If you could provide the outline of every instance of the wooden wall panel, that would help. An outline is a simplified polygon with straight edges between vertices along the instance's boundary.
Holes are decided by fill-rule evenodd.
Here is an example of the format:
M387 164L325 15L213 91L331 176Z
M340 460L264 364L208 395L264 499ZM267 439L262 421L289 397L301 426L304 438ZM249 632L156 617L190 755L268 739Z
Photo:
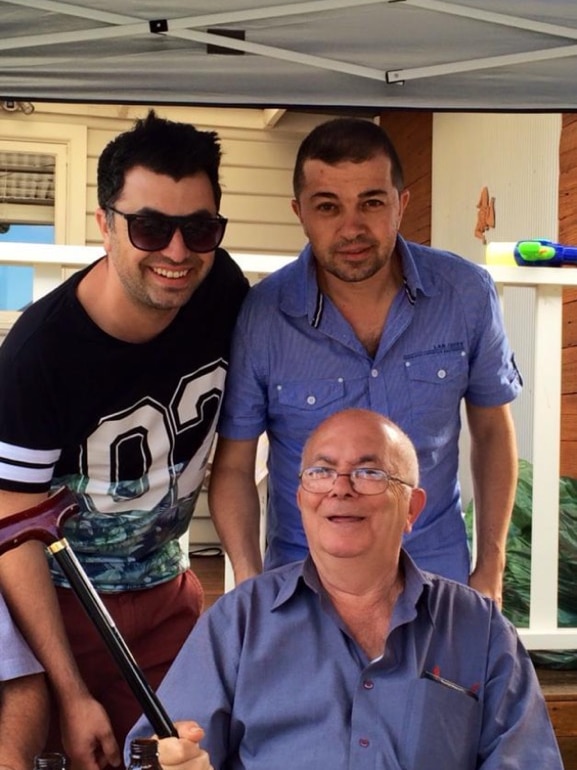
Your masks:
M386 131L395 145L403 166L406 187L410 190L411 196L400 230L404 237L418 243L429 245L431 238L432 158L432 143L433 113L417 111L384 111L380 117L380 124Z
M565 347L562 352L562 368L563 374L562 395L574 394L577 393L577 347Z
M577 288L570 288L563 291L563 328L561 428L561 450L560 469L561 475L577 477ZM568 245L577 245L577 114L564 114L563 119L560 145L559 194L559 242ZM571 266L562 269L576 269Z
M560 441L560 448L561 457L560 462L560 475L572 478L577 478L577 441L569 441L571 442Z
M577 186L577 120L575 115L571 114L563 115L560 149L559 214L559 241L566 244L577 244L577 218L576 214Z
M563 314L562 343L563 348L577 346L577 299L571 300L571 295L568 291L564 291Z

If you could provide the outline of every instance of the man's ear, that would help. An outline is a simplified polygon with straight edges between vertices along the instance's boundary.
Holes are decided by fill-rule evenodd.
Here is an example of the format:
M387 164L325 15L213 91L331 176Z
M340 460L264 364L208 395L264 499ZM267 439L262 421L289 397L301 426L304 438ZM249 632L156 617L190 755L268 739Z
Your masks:
M302 222L301 212L299 203L297 199L292 199L291 202L291 207L293 211L299 220L300 221Z
M425 490L419 487L417 487L411 490L411 495L405 528L405 532L408 533L412 531L413 525L424 508L426 503L426 494Z
M399 195L399 214L398 227L400 227L404 213L408 204L410 197L410 192L408 189L404 189Z
M301 485L299 484L297 488L296 495L297 506L300 512L301 506Z
M110 249L110 229L106 211L101 208L97 208L95 212L95 217L102 239L105 252L108 253Z

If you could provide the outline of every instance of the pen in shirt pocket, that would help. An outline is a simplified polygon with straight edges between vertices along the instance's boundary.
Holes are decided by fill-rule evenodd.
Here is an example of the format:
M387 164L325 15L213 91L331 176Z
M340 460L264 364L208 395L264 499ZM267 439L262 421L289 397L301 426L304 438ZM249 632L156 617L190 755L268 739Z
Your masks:
M469 696L478 701L478 685L474 685L468 689L454 682L440 676L440 673L435 666L434 671L423 670L421 677L437 683L443 686Z

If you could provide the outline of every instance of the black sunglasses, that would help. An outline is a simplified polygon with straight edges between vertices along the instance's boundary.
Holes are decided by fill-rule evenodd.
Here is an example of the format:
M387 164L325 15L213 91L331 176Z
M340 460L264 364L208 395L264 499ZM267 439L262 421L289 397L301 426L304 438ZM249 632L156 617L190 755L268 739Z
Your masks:
M171 216L160 214L131 214L122 212L111 206L106 206L108 210L123 217L127 222L128 235L131 243L137 249L150 252L160 251L169 245L177 228L181 232L184 243L191 252L204 253L215 250L220 244L224 236L228 219L219 215L212 217L200 214L194 214L187 216Z

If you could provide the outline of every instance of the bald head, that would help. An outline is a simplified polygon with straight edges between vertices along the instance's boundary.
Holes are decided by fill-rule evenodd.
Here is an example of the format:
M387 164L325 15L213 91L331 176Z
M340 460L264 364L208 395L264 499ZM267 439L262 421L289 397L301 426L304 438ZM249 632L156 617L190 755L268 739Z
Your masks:
M403 537L410 532L426 501L425 491L418 487L418 463L413 445L404 432L390 420L378 413L360 409L348 409L334 414L321 423L310 436L303 450L302 467L308 469L306 479L302 479L297 491L297 499L312 558L323 581L335 578L335 569L340 573L342 559L355 559L360 580L380 580L384 572L397 574ZM309 479L323 469L330 470L329 483L311 488ZM385 484L381 475L376 486L365 484L365 478L371 469L385 472ZM353 477L354 472L362 472L361 482Z
M418 486L419 476L418 461L415 449L409 437L394 423L386 417L374 411L362 409L346 409L332 415L323 421L308 437L303 450L301 468L316 464L321 460L333 461L338 454L349 449L357 453L356 460L358 464L371 461L385 463L384 467L391 473L404 479L414 486Z

